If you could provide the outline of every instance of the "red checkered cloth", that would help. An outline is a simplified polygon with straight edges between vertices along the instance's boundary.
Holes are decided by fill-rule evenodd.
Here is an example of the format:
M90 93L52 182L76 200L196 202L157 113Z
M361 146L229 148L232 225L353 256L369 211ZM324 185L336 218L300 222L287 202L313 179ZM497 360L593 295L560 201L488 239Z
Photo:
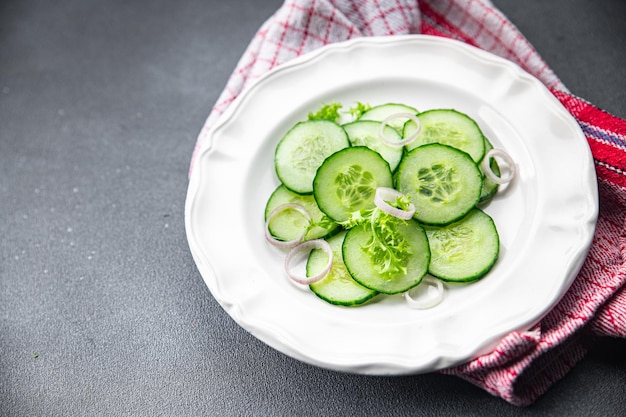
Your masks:
M598 179L600 207L596 230L588 257L572 286L556 307L544 317L538 325L527 331L510 333L492 352L460 366L442 371L465 379L515 405L529 405L566 373L583 357L598 336L626 338L626 227L626 121L613 116L570 94L537 52L509 20L487 0L286 0L281 8L260 28L245 52L208 118L198 140L197 150L215 121L247 85L272 68L302 54L328 44L358 37L421 33L457 39L513 61L545 84L578 121L587 139L593 155Z

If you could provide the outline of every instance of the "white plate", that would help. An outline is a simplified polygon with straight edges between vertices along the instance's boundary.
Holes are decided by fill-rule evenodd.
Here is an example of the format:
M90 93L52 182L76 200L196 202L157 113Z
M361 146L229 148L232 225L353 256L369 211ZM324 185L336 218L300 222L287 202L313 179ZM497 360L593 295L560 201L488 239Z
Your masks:
M427 372L455 365L490 351L508 332L530 328L555 305L571 284L581 266L591 242L598 210L595 170L587 143L575 120L539 81L512 63L462 43L441 38L417 35L400 37L364 38L325 47L273 70L240 95L213 128L195 164L190 181L186 205L186 228L190 248L201 274L213 296L237 323L267 344L292 357L324 368L359 373L388 375ZM401 102L424 110L432 108L455 108L475 118L496 147L507 149L519 166L515 182L485 209L494 219L501 235L501 257L492 272L475 284L449 287L446 299L436 308L423 311L409 309L399 296L382 296L372 303L356 308L335 307L324 302L308 291L290 283L283 271L284 253L266 244L263 232L263 212L267 198L279 183L273 169L273 153L278 140L296 122L323 103L336 101L349 106L358 101L374 104Z

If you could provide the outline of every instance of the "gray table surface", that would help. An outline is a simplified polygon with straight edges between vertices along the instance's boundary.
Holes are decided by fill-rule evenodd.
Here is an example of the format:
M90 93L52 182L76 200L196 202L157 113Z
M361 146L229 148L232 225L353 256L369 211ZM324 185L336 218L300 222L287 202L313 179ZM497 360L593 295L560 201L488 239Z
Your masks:
M237 325L211 297L189 253L183 226L188 163L199 130L255 30L280 6L281 0L183 0L179 1L5 0L0 3L0 277L0 416L77 415L327 415L604 416L623 415L626 405L626 342L604 339L569 373L532 406L519 409L455 377L434 374L400 377L372 377L343 374L306 365L269 348ZM499 1L494 1L527 36L572 92L617 115L626 118L626 4L623 0Z

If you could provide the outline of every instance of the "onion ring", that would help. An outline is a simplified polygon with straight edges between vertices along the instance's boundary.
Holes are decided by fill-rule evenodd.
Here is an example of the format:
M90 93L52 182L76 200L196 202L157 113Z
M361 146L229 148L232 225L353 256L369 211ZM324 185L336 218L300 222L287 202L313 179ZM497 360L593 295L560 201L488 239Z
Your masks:
M481 167L486 177L495 183L502 185L512 181L516 173L516 166L513 160L510 155L503 150L499 149L492 149L485 155L481 163ZM500 177L493 172L490 165L491 159L495 159L496 157L500 158L508 165L509 175L504 177Z
M333 252L328 242L323 239L316 239L303 242L299 244L289 251L284 261L285 269L289 278L297 283L304 285L309 285L322 279L328 275L332 268L333 260ZM309 277L303 277L291 271L291 265L294 258L303 253L311 252L314 249L323 249L328 255L328 263L319 273Z
M382 121L379 130L379 136L382 141L386 144L393 147L400 147L411 142L415 140L421 131L421 124L419 120L415 114L409 113L396 113L389 116ZM412 120L417 126L416 131L410 136L399 141L391 139L385 136L384 131L386 126L388 126L391 121L398 118L408 118Z
M309 221L311 221L311 215L302 205L295 203L287 203L277 206L269 215L265 223L265 237L269 244L277 247L290 249L296 246L302 242L306 234L306 230L302 232L302 234L295 239L288 241L280 240L273 236L269 229L269 223L275 216L289 209L297 211L305 217Z
M430 276L426 276L419 285L405 292L404 295L406 301L410 308L415 309L429 309L439 304L444 299L444 286L440 280ZM437 293L433 296L423 299L425 296L420 297L420 299L415 299L411 293L413 289L420 289L427 295L429 295L431 287L436 289ZM420 288L422 284L428 285L428 289Z
M377 187L375 194L374 201L377 207L384 212L393 216L404 220L408 220L412 218L415 212L415 207L413 203L409 203L409 210L403 210L392 206L387 202L404 195L398 191L392 188L382 187Z

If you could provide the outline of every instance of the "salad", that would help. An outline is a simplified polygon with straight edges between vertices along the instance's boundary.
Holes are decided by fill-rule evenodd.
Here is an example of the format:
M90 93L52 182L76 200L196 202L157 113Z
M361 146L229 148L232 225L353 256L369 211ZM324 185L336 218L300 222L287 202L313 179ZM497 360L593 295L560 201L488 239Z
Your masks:
M358 102L346 111L341 103L325 104L289 129L277 144L274 160L276 174L281 183L268 198L264 213L266 241L285 250L285 269L289 278L300 285L306 285L320 298L332 304L344 306L361 306L378 295L402 293L410 308L431 308L443 300L446 283L471 283L487 275L498 259L500 248L498 231L492 218L482 209L503 186L515 178L516 165L504 150L496 149L472 117L453 109L431 109L422 111L403 103L385 103L374 106ZM297 271L297 260L306 257L304 272Z

